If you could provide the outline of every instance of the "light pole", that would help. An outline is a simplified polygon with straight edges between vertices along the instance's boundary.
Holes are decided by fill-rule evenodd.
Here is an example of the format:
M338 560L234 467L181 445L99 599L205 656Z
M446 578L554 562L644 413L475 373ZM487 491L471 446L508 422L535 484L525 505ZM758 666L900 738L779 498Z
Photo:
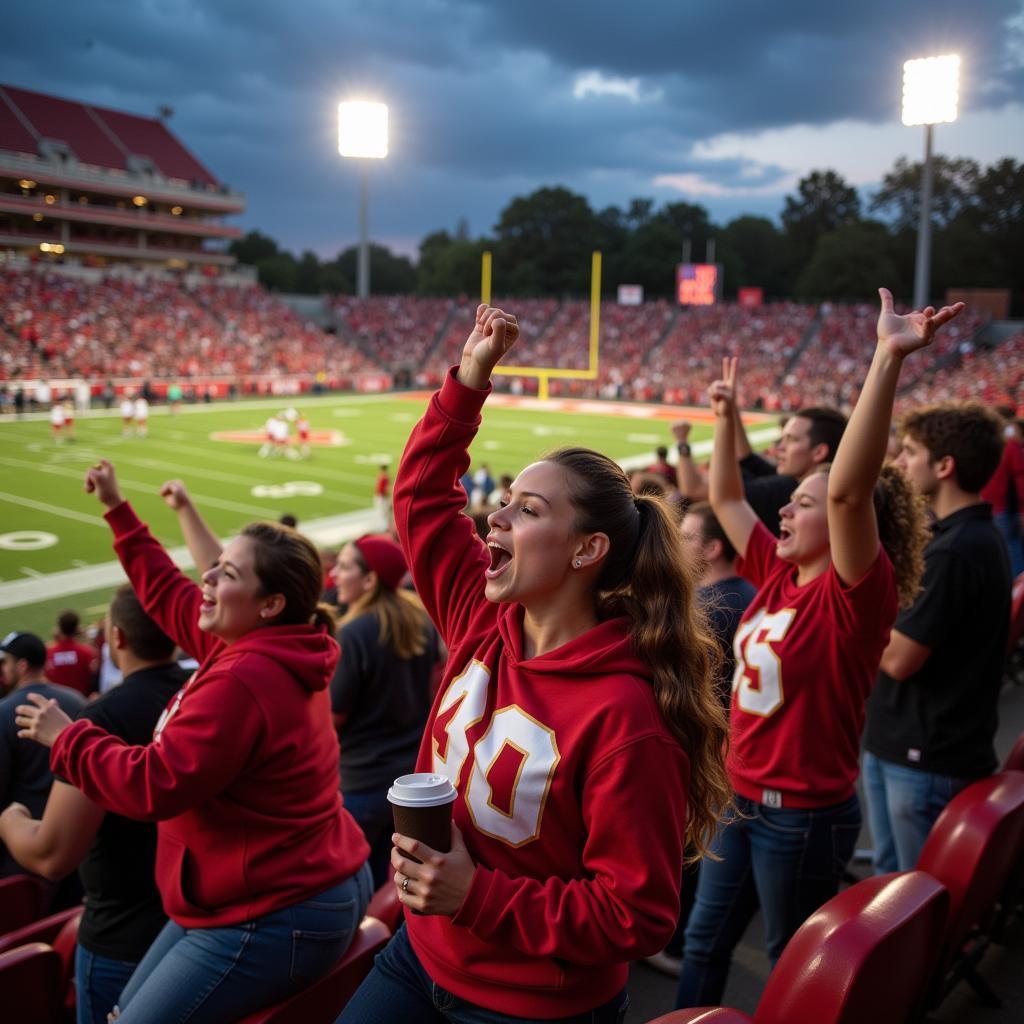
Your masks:
M338 104L338 151L341 156L360 159L360 177L359 244L357 268L357 294L360 299L368 299L370 291L369 247L368 230L368 159L384 159L388 154L388 108L384 103L361 101L343 101Z
M930 279L933 124L955 122L957 115L960 59L956 54L905 61L903 68L903 90L902 121L905 126L925 125L925 154L923 166L913 303L915 309L924 309L929 303Z

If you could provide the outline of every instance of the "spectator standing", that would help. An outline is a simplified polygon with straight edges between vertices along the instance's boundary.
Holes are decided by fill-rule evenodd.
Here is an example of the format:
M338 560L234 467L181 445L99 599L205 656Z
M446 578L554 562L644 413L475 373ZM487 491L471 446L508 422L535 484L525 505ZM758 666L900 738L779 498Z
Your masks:
M1014 578L1024 572L1024 541L1022 537L1022 516L1024 512L1024 448L1021 444L1018 426L1014 419L1014 409L1002 406L998 411L1004 420L1003 436L1004 442L1002 454L996 470L980 492L981 499L991 504L994 522L1005 540L1010 560L1011 572Z
M86 896L76 952L77 1024L104 1024L133 971L166 922L154 876L157 829L155 823L131 820L104 810L58 776L39 821L15 804L0 817L0 836L22 867L55 881L77 868ZM172 661L175 645L144 612L130 585L123 585L115 595L107 615L106 639L114 660L125 676L123 685L85 707L80 716L131 746L144 747L151 739L159 717L190 676Z
M897 316L889 290L882 289L875 352L859 399L829 471L806 475L779 513L782 535L776 540L746 499L736 454L735 360L724 360L722 379L711 384L710 395L716 422L710 482L713 511L740 557L739 571L759 588L737 629L728 765L739 813L721 825L711 850L718 856L702 863L695 904L686 929L676 1006L689 1007L720 1003L733 951L759 904L763 913L766 949L773 965L802 921L835 893L860 831L861 815L856 790L864 709L899 603L908 606L918 585L925 537L923 518L909 486L897 469L883 466L893 402L904 358L930 343L939 327L961 312L963 304Z
M370 862L376 888L386 882L394 829L387 791L395 778L413 771L432 699L431 676L439 655L437 634L418 596L399 587L408 569L401 548L386 535L368 535L346 545L339 553L333 574L339 602L348 607L336 637L343 652L331 683L331 704L341 748L341 784L345 805L363 830L371 847Z
M54 780L47 751L36 744L19 737L15 720L17 706L24 703L31 694L38 694L42 698L55 701L69 718L76 717L87 703L81 694L66 687L53 684L45 676L46 647L42 639L32 633L14 632L0 640L3 682L9 692L0 703L0 806L5 807L12 803L23 805L34 818L41 815ZM0 877L18 873L22 870L4 847L0 847Z
M96 648L80 640L80 616L72 610L66 610L58 617L54 633L54 641L47 649L46 676L53 683L71 688L88 697L96 688L99 665L99 658Z
M373 503L381 529L387 530L391 523L391 484L388 465L381 463L374 487Z
M953 796L971 781L991 773L998 766L993 746L1011 603L1011 576L1005 545L993 520L992 509L979 494L1002 458L1002 424L992 412L977 403L956 403L913 410L901 422L902 447L897 462L936 515L932 538L926 549L923 587L913 606L899 615L881 661L881 670L868 704L864 772L876 871L912 870L934 820Z

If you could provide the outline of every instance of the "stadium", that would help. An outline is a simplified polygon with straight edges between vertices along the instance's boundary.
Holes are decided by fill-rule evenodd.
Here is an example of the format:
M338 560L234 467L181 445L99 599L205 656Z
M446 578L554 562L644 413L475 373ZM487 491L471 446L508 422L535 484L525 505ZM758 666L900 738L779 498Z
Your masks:
M26 1021L104 1020L119 992L125 1021L153 1019L167 992L209 980L171 972L172 953L147 981L142 952L178 937L245 930L284 912L309 914L318 892L359 908L343 935L314 916L289 918L289 942L306 928L335 935L312 966L271 987L283 946L268 943L246 993L211 997L203 1021L405 1020L410 987L382 988L379 954L451 999L428 1019L692 1021L1017 1021L1024 999L1019 963L1024 933L1024 690L1021 686L1024 323L1018 271L954 276L925 313L899 294L879 308L856 289L764 285L727 237L696 263L689 239L646 291L628 246L643 249L643 223L619 250L588 233L569 286L545 288L516 264L512 235L460 250L461 273L429 283L425 242L415 287L371 286L390 272L376 246L350 252L354 290L343 254L305 289L283 287L239 226L248 198L219 179L160 118L0 83L0 630L7 698L0 706L0 927L0 1000ZM287 546L339 614L340 662L298 699L263 698L244 669L273 659L265 635L314 629L316 599L296 622ZM377 775L418 772L450 778L460 830L450 849L391 847L392 817ZM895 761L905 775L950 780L909 862L883 861L876 803ZM112 853L114 818L150 832L124 832L128 850L184 849L173 870L146 862L147 929L97 913L97 894L128 861ZM908 739L898 690L939 660L954 620L981 635L971 656L947 654L977 688L948 683L940 709L918 711L932 735ZM117 733L118 659L131 672L180 671L142 734ZM772 893L772 865L808 857L817 814L830 838L816 897ZM925 503L946 542L984 498L1005 530L998 552L979 534L945 561L925 545ZM647 590L679 619L662 641L606 638L617 616L637 614ZM619 536L605 522L582 528L621 483L630 520L672 527L628 526L632 554L608 577ZM710 639L723 599L698 594L749 572L753 586L720 649ZM662 664L666 644L712 697L684 705L648 695L684 668ZM839 679L836 716L781 686L803 674ZM177 642L173 655L144 657L128 601ZM25 754L53 728L43 787L18 787ZM374 655L403 608L429 640ZM714 845L746 828L751 855L742 884L711 865L734 865L735 848ZM484 579L491 607L522 606L514 627L461 603ZM895 608L906 548L917 531L915 602ZM407 761L383 735L390 703L420 707L400 725ZM783 643L802 599L817 622L796 654ZM889 473L903 479L905 510L894 539L885 526L900 494L878 497ZM766 598L776 544L798 572ZM277 833L246 776L289 808ZM107 991L87 973L114 962L131 968ZM594 696L537 694L577 674ZM281 634L280 647L307 665L311 640ZM563 822L548 857L538 853L545 815ZM664 799L674 772L690 783L690 803ZM621 682L660 665L642 699ZM700 949L709 920L735 941ZM210 946L199 959L211 974L231 951ZM840 822L827 816L848 803L876 809ZM281 693L292 668L259 664ZM565 537L585 536L555 580ZM970 460L989 467L975 486L958 468ZM726 773L737 807L712 799ZM834 440L817 432L830 415L842 423ZM44 667L33 660L36 637L51 645ZM612 468L582 459L580 447L603 453ZM891 706L867 697L878 675ZM942 592L970 595L941 614ZM346 572L371 582L345 596ZM82 683L57 670L79 659ZM869 785L863 753L882 765Z

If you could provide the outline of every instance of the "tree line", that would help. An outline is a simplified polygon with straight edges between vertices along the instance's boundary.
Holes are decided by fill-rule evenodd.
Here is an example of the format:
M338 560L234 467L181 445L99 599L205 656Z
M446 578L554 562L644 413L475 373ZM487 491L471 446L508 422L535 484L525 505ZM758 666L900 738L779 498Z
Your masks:
M897 294L910 296L913 282L922 165L900 158L867 200L834 170L812 171L785 200L780 225L763 216L744 215L717 225L701 204L634 198L625 206L594 210L586 198L563 187L544 187L508 202L489 236L472 237L464 221L453 231L437 230L420 241L418 262L371 244L371 280L374 294L473 295L479 290L481 252L493 252L495 293L506 296L584 295L589 293L590 252L603 251L603 288L611 296L619 283L641 284L650 299L674 294L674 270L688 241L693 263L704 261L709 241L714 243L715 262L723 265L726 298L733 298L742 286L761 286L767 299L854 300L872 297L879 281L889 282ZM933 167L932 294L941 297L949 287L1010 288L1017 316L1024 312L1024 165L1008 157L984 168L971 159L936 156ZM355 246L326 261L308 250L297 257L254 230L230 247L240 262L257 266L261 283L272 290L305 293L353 293L356 276Z

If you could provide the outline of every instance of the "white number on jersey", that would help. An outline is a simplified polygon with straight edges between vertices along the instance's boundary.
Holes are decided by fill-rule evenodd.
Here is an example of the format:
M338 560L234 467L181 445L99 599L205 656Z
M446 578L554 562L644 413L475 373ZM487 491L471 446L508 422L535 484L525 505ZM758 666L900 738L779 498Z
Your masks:
M470 816L479 831L517 848L539 837L546 800L560 755L553 731L513 704L495 711L486 730L470 753L467 731L483 719L490 673L480 662L473 662L462 675L453 680L440 702L433 726L433 770L457 785L464 765L469 765L464 794Z
M796 614L795 609L787 609L770 614L762 608L747 622L739 624L734 640L736 667L732 687L735 701L744 712L768 718L784 703L784 695L781 663L772 645L781 641L785 636Z

